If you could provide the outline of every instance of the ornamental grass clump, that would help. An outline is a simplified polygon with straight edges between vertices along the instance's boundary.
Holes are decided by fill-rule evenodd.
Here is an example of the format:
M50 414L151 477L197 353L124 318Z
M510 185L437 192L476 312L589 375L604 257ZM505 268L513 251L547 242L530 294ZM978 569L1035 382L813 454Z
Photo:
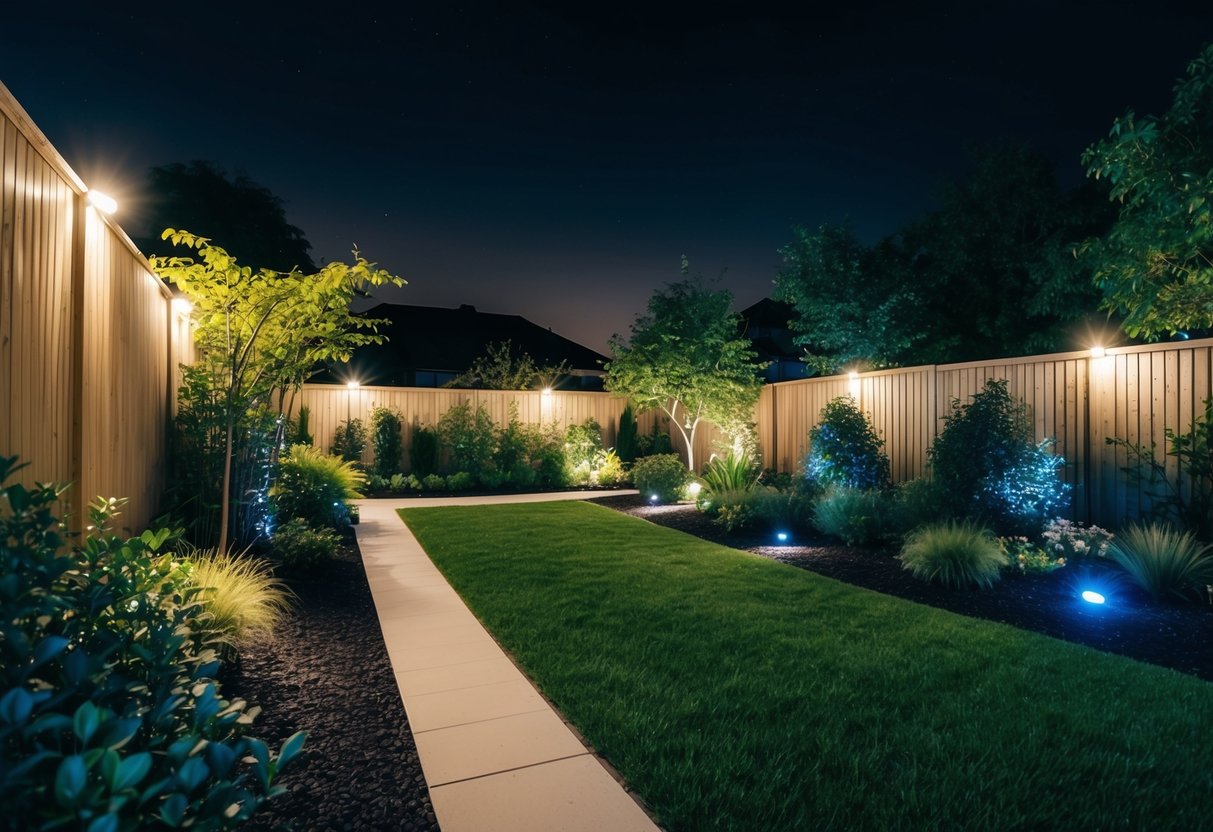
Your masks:
M999 579L1001 570L1008 562L1002 546L989 530L969 521L924 526L911 534L907 539L898 558L903 567L922 580L959 588L975 586L988 589Z
M1125 570L1131 579L1150 594L1156 603L1167 593L1182 597L1191 597L1193 590L1199 591L1208 584L1213 584L1213 547L1203 545L1189 532L1182 532L1160 524L1143 525L1135 524L1123 531L1109 544L1108 556Z
M701 478L707 491L712 494L722 494L726 492L745 492L755 487L760 477L751 457L745 453L730 452L726 457L713 456L705 467Z
M888 530L885 518L887 513L887 501L883 492L842 487L833 487L826 490L817 501L813 513L813 523L822 533L839 539L850 546L870 546L879 543L887 534Z
M362 497L360 490L366 482L364 474L351 462L336 456L330 456L311 446L295 444L280 461L278 479L270 492L280 523L299 517L313 527L340 527L349 523L348 501Z
M218 643L234 649L257 635L271 632L289 608L290 591L273 575L272 566L266 561L247 553L220 553L213 549L194 552L188 557L190 583L202 590L199 597L209 618L204 625Z

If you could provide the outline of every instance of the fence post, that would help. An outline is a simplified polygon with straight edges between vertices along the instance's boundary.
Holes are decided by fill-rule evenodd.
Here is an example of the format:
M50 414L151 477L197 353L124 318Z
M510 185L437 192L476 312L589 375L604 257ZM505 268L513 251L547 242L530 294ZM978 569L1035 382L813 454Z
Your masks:
M88 204L85 193L75 193L73 201L73 221L70 260L70 301L71 305L69 353L71 365L69 388L69 398L71 402L70 488L65 503L65 512L69 531L79 533L86 527L85 512L90 497L84 491L84 427L85 421L84 404L85 272L87 244Z

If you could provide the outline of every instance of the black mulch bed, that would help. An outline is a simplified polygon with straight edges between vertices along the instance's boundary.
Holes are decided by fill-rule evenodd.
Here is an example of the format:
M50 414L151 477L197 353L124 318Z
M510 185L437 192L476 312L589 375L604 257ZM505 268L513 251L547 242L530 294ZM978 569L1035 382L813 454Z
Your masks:
M636 495L595 498L598 504L715 542L794 565L844 582L965 615L992 620L1213 680L1213 605L1176 600L1155 604L1134 585L1117 581L1120 571L1108 564L1070 565L1046 575L1006 576L990 590L957 590L921 582L902 569L893 550L868 550L836 545L820 540L791 540L788 545L774 545L770 535L727 535L692 505L650 506ZM1078 599L1083 588L1103 586L1109 602L1100 607Z
M252 732L275 747L297 730L309 731L303 754L286 769L280 781L289 791L265 804L245 828L253 830L403 830L407 832L438 829L414 743L386 651L362 562L351 533L334 561L306 575L283 576L298 597L292 613L277 627L274 637L243 648L239 665L225 674L223 690L228 699L238 695L263 708Z

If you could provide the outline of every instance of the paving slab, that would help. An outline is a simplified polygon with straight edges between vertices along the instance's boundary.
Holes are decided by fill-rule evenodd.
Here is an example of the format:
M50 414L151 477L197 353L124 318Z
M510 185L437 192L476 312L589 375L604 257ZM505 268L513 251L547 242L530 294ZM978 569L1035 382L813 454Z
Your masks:
M657 832L657 826L536 690L455 593L395 512L400 507L538 502L554 499L581 499L593 493L571 492L556 494L362 501L357 536L388 652L407 713L438 820L444 832L578 832L596 830Z

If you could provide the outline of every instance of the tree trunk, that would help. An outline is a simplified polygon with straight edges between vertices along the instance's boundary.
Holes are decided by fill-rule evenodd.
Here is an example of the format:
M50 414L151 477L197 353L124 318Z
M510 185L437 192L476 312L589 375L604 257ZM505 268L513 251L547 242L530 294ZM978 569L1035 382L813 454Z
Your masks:
M234 415L229 405L227 416L227 422L225 452L224 469L222 486L219 541L219 553L226 553L228 546L232 459L233 453Z

